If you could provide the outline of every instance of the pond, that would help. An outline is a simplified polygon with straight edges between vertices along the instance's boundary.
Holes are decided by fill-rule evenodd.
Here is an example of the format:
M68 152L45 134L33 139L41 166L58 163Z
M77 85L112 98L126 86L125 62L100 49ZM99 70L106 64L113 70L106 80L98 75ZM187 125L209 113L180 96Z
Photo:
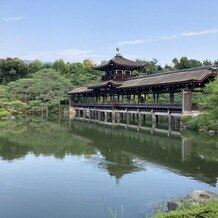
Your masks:
M107 218L112 217L110 211L117 212L117 217L122 217L122 210L125 218L146 217L148 207L158 202L166 201L172 197L179 197L185 195L193 189L202 189L217 193L218 161L218 141L216 136L211 137L204 134L195 134L187 131L173 135L168 135L164 133L152 133L148 131L137 131L133 129L128 129L85 122L77 120L69 121L65 119L60 120L54 119L47 121L34 116L27 119L0 126L0 205L1 217L32 217L46 217Z

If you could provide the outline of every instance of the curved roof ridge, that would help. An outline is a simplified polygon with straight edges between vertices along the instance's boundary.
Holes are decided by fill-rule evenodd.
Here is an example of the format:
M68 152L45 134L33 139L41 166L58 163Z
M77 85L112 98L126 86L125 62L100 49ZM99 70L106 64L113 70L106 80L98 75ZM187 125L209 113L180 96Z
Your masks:
M209 70L217 70L218 68L216 65L211 65L209 66L205 66L201 67L191 68L179 70L165 72L161 72L153 73L148 75L140 76L129 78L126 80L131 80L140 79L148 77L153 77L158 76L171 74L175 73L179 73L193 71Z
M114 64L122 67L129 67L134 69L138 69L143 67L144 65L140 63L136 62L132 60L127 59L120 55L115 55L113 58L107 61L103 62L100 64L94 67L94 69L99 70L103 70L110 66L110 64Z

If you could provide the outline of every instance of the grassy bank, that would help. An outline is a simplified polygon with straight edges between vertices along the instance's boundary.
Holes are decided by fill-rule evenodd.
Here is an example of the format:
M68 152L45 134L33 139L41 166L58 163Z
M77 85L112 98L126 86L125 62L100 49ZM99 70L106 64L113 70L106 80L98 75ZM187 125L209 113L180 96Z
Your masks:
M212 201L214 202L205 203L199 206L192 208L193 209L187 208L185 207L179 210L173 211L163 214L159 214L154 217L155 218L217 218L218 216L218 201Z

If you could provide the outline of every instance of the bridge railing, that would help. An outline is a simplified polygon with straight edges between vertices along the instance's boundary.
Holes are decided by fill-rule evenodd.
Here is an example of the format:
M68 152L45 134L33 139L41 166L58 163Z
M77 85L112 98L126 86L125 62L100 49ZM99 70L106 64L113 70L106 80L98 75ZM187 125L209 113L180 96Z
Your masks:
M182 104L173 103L92 103L78 103L74 102L73 101L72 106L87 107L110 107L117 108L121 107L122 109L123 107L130 108L128 107L132 108L136 107L141 108L145 107L148 108L178 108L178 109L182 108Z

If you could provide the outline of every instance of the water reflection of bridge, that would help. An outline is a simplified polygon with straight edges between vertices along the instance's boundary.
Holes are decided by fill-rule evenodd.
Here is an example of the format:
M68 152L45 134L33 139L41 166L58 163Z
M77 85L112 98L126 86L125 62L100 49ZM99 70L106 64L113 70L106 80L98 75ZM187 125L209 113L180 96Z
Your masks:
M63 159L67 155L71 155L82 156L90 160L94 161L95 166L102 168L112 176L119 180L122 176L143 170L147 163L152 163L182 175L189 176L215 186L218 175L218 146L217 141L210 138L203 138L198 135L185 135L175 131L167 137L166 132L160 133L143 130L138 132L134 129L126 129L121 126L106 126L99 123L98 125L90 123L73 120L69 127L67 122L60 125L55 122L38 122L33 122L22 124L18 124L17 126L0 128L0 158L3 160L12 161L16 159L23 158L27 155L31 154L35 156L43 155L44 156L52 156L59 159Z
M216 185L217 180L218 164L215 159L210 159L210 157L217 154L217 144L211 146L211 144L206 141L195 141L187 137L176 135L171 135L169 138L162 134L154 134L142 132L137 133L134 131L127 130L116 127L115 129L102 126L103 125L98 126L77 121L73 121L72 126L73 131L77 134L90 139L93 141L93 145L97 148L106 160L100 166L104 167L109 173L109 174L114 176L118 179L122 177L123 175L142 170L143 166L141 165L141 161L157 164L176 173L192 177L212 185ZM210 150L208 156L201 157L206 149Z

